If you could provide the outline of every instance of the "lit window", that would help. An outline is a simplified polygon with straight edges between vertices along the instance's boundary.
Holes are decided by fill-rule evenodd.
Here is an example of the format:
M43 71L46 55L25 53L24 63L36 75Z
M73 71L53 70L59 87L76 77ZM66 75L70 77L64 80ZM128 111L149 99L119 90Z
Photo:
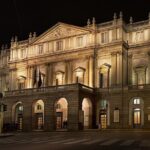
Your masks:
M107 107L107 101L106 100L102 100L101 103L101 107L102 109L106 109Z
M61 109L61 105L59 104L57 104L56 109Z
M64 76L64 72L59 71L57 72L56 73L56 85L62 85L63 83Z
M136 98L138 99L134 99L134 104L140 104L140 99Z
M82 37L77 37L77 47L79 47L83 46L83 37L81 36Z
M18 110L19 108L19 111L23 111L23 106L19 106Z
M42 54L43 52L43 45L39 45L39 54Z
M56 50L58 51L63 49L63 42L61 41L57 41L56 44Z
M39 103L37 106L37 110L41 110L42 108L42 107Z
M85 69L81 67L79 67L75 69L76 84L77 83L84 83L84 79Z

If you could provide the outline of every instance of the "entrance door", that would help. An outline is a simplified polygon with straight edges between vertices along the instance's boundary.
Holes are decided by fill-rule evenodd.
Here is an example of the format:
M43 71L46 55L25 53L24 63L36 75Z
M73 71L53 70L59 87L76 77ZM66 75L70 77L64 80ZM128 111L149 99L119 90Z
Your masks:
M17 121L18 125L18 130L22 130L22 125L23 119L22 114L19 114L18 117L18 123Z
M43 118L44 117L40 116L38 118L38 129L42 129L43 127Z
M36 113L36 127L38 130L43 129L43 113Z
M102 129L106 129L107 125L107 115L105 114L101 114L100 117L100 121L101 127Z
M61 112L56 112L56 129L61 129L63 127L62 123L63 117L63 113Z
M133 120L134 126L135 128L139 128L141 125L141 110L139 108L135 108L137 109L134 109L133 116Z

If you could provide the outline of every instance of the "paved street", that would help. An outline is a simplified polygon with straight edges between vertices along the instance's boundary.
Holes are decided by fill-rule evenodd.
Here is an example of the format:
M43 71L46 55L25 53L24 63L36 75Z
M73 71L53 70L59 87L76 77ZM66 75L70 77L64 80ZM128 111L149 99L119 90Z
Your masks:
M82 149L91 150L115 150L113 149L120 150L149 150L150 148L150 131L146 130L142 131L143 130L137 131L133 131L123 130L125 131L118 130L114 131L110 130L104 131L100 131L92 130L94 131L74 132L43 132L21 133L16 133L15 136L0 138L0 150L20 150L18 149L25 150L25 149L32 150L71 150Z

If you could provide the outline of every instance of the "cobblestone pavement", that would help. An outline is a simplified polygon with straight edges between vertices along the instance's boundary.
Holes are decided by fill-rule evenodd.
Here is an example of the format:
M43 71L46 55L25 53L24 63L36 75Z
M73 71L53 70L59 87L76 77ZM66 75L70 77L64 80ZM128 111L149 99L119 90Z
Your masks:
M150 131L121 131L117 130L119 131L102 131L72 132L43 132L21 133L17 133L13 136L10 137L0 138L0 150L11 150L15 149L16 150L21 149L23 150L28 148L28 150L32 149L33 150L47 150L52 149L50 150L77 149L95 150L102 149L106 150L108 149L113 150L114 148L117 150L119 149L124 150L149 150L150 148Z

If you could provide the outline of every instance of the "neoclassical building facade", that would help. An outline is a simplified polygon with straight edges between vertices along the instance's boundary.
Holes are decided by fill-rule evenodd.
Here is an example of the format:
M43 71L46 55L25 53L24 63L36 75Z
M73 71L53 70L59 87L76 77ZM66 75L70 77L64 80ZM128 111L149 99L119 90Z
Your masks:
M39 130L50 131L62 129L74 130L78 130L90 128L150 128L150 14L148 20L137 22L133 22L132 16L129 23L125 23L122 14L121 12L118 18L115 13L112 21L97 24L94 18L87 21L87 25L83 27L76 26L60 22L55 25L42 34L38 36L34 33L30 33L28 39L20 42L16 37L12 38L10 48L3 47L0 53L0 92L3 93L2 102L7 105L7 110L4 114L4 124L17 124L18 130L27 131Z

